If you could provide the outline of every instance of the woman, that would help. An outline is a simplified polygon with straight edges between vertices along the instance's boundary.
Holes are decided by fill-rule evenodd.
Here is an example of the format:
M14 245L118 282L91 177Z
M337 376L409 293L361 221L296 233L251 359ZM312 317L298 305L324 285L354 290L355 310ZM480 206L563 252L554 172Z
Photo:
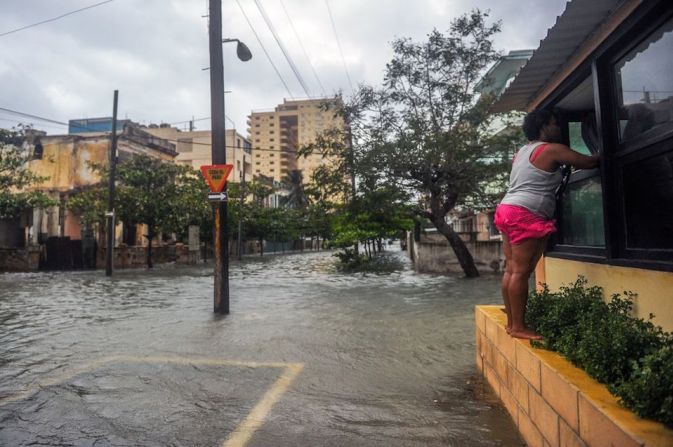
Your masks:
M598 155L586 156L572 150L561 142L561 131L552 112L545 110L537 110L528 114L524 119L523 130L528 142L514 157L508 192L496 209L494 223L503 236L503 248L506 259L506 268L502 282L502 293L507 315L507 332L513 337L527 339L541 339L539 335L525 326L524 318L528 295L528 280L543 252L549 235L556 231L554 216L555 206L555 193L562 180L560 165L569 165L579 169L594 168L598 163Z

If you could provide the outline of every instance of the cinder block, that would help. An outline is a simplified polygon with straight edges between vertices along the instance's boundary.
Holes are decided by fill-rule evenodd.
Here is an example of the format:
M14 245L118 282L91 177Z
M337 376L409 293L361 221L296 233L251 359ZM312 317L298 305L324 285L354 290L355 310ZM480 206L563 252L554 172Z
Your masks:
M482 332L483 334L486 331L485 326L486 317L482 310L481 310L480 306L475 306L475 321L477 329L477 330Z
M512 364L511 364L508 373L508 378L507 387L517 401L522 410L527 414L529 413L529 384L525 379L516 369Z
M490 318L486 318L485 327L485 332L486 336L491 342L496 343L497 339L497 324L494 320Z
M563 419L560 419L559 424L559 437L560 447L587 447L587 444L580 438L579 434L572 429Z
M541 433L533 423L529 417L523 413L519 413L519 426L518 424L519 431L526 443L527 447L544 447L544 442L543 437Z
M541 386L542 396L568 424L573 431L579 432L578 405L578 396L579 390L559 375L559 373L548 365L541 363Z
M486 364L484 366L485 376L488 382L496 395L499 397L501 396L501 384L494 369L490 365Z
M511 417L514 423L514 424L518 426L518 414L519 412L518 405L514 396L504 385L501 388L501 393L500 398Z
M516 341L516 365L517 369L538 393L541 389L540 366L540 360L534 356L530 349L529 342Z
M500 381L505 385L508 381L508 374L509 364L507 360L503 354L496 350L495 353L495 370L499 377Z
M503 326L498 326L497 337L497 347L500 352L506 357L509 362L514 364L516 363L515 356L516 351L515 346L516 343L514 338L513 338L508 334Z
M610 447L614 446L625 447L634 447L642 445L623 431L581 394L579 396L579 414L580 436L583 441L590 446L595 447Z
M549 404L545 401L541 395L531 388L529 392L530 417L544 437L552 447L559 447L559 416Z

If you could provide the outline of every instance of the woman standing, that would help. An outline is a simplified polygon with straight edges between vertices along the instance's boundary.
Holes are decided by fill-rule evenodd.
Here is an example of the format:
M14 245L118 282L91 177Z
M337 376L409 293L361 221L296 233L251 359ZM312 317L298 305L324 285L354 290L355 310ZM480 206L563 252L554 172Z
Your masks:
M528 142L514 157L508 192L496 209L494 221L503 238L503 248L506 259L506 267L502 282L502 293L507 315L507 331L512 337L528 339L541 339L539 335L525 326L524 318L528 295L528 280L543 252L549 235L556 231L554 216L555 206L555 193L562 180L560 165L568 165L580 169L594 168L598 163L599 155L585 156L560 143L562 138L561 130L553 113L546 110L535 110L524 117L523 130Z

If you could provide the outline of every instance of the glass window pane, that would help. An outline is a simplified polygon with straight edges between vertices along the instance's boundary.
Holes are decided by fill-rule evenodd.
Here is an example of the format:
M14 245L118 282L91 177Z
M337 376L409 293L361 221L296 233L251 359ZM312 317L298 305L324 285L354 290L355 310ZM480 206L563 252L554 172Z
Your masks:
M605 246L602 194L600 178L599 176L568 184L562 200L562 219L560 223L561 237L561 243L566 245L589 246L596 246L601 247Z
M627 232L627 247L639 249L673 249L673 151L666 154L657 156L625 166L623 170L624 203Z
M569 140L569 144L570 148L576 151L586 155L591 155L591 152L588 147L582 136L581 127L581 122L568 122Z
M632 139L647 132L655 135L672 127L673 115L673 19L671 19L616 64L615 69L619 110L620 136L621 141Z

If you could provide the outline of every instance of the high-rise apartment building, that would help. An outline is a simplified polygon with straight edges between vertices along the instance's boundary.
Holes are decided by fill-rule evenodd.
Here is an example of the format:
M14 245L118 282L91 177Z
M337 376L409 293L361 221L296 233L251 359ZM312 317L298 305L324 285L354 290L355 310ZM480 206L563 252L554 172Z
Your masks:
M252 171L255 176L263 175L272 178L276 181L282 181L292 170L298 170L302 172L305 185L309 183L313 172L319 165L330 162L319 153L315 153L307 157L297 157L296 151L304 145L314 142L317 135L326 130L338 126L344 127L343 120L339 117L335 117L335 111L333 107L326 110L323 106L326 101L337 101L334 99L311 99L307 100L285 100L273 110L263 111L253 111L248 120L248 130L249 138L252 144Z

